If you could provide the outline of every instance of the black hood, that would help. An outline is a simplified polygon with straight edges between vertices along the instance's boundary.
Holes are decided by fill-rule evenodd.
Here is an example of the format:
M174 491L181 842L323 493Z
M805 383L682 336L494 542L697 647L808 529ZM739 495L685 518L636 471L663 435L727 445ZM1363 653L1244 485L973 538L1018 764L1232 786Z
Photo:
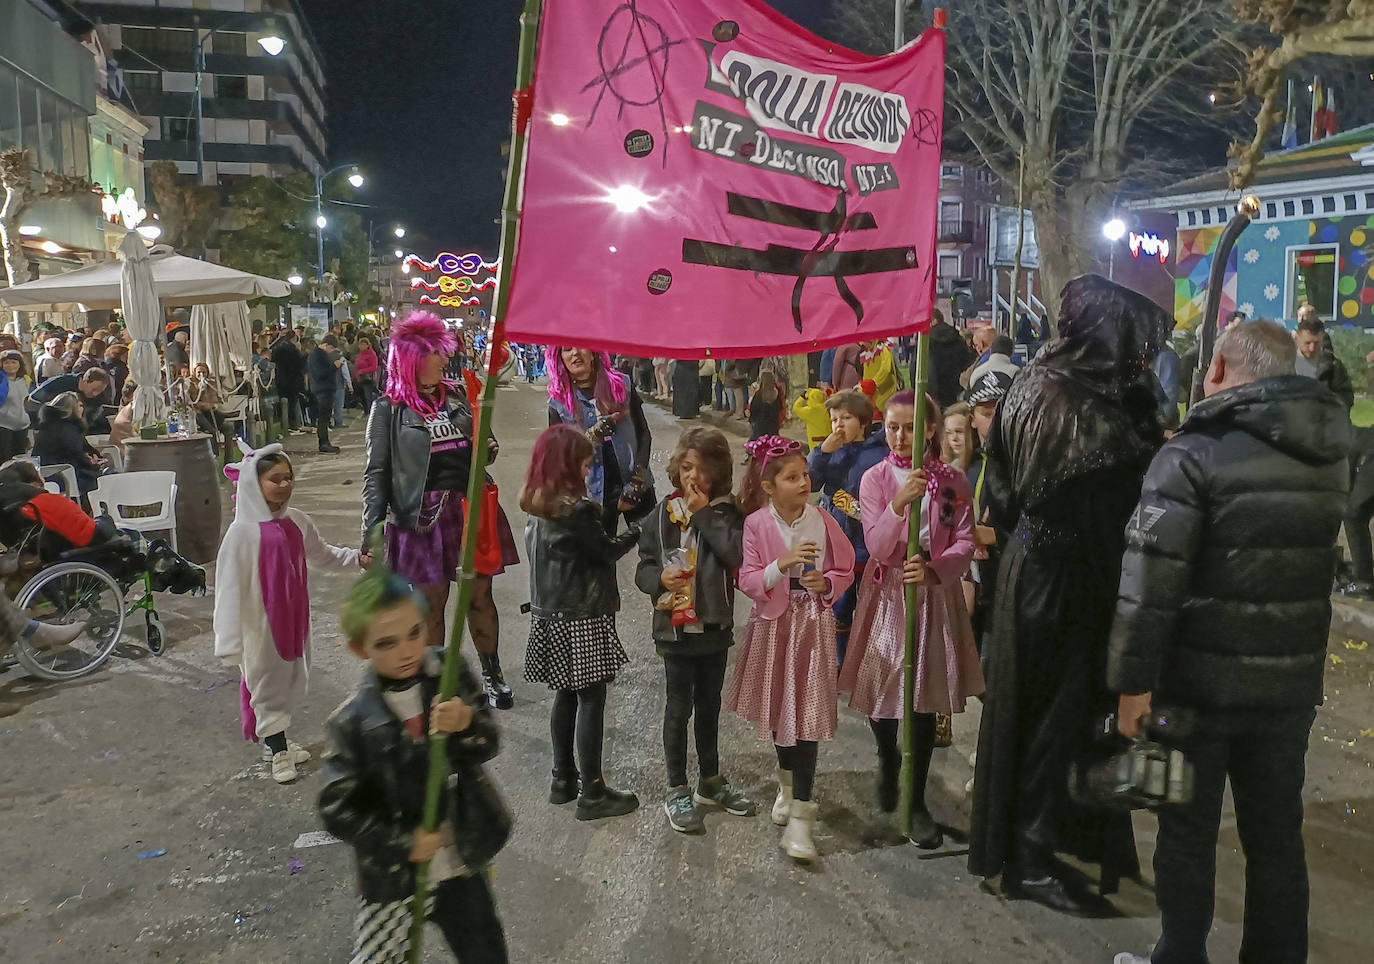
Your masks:
M1353 429L1344 403L1316 379L1299 375L1285 375L1261 380L1224 391L1205 399L1193 408L1180 428L1180 432L1208 432L1218 429L1237 428L1308 464L1327 465L1346 458L1352 445Z

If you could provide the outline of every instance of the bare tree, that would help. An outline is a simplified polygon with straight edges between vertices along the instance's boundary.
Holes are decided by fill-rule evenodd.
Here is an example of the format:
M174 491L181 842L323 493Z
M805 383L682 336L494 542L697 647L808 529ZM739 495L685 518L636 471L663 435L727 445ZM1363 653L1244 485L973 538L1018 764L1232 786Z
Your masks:
M97 190L96 186L84 177L45 171L42 175L42 190L35 185L35 173L27 149L11 148L0 153L0 187L4 188L3 202L0 206L0 244L3 248L7 280L10 287L22 283L27 267L19 231L23 214L37 201L77 197ZM25 314L14 311L14 326L16 333L25 334Z
M1349 57L1374 57L1374 0L1235 0L1236 13L1241 20L1266 26L1279 43L1275 47L1271 40L1256 46L1249 52L1244 92L1259 101L1254 134L1249 142L1234 142L1231 149L1232 167L1230 174L1231 187L1240 190L1253 183L1257 166L1264 155L1264 143L1268 135L1284 118L1279 99L1289 68L1302 58L1322 54Z
M191 178L180 174L174 162L159 161L148 166L147 175L163 232L162 241L189 254L203 254L216 228L220 212L218 191L213 187L199 185Z
M1034 215L1049 306L1055 313L1060 286L1099 261L1101 230L1122 187L1142 172L1141 155L1128 147L1139 125L1171 116L1174 130L1206 104L1205 87L1197 87L1193 75L1214 69L1223 51L1218 32L1228 24L1227 10L1214 0L1190 3L1173 0L960 0L949 9L946 130L968 141L1004 183L1015 184L1024 162L1026 206ZM890 48L894 4L888 0L851 0L837 14L836 26L845 41L873 53Z

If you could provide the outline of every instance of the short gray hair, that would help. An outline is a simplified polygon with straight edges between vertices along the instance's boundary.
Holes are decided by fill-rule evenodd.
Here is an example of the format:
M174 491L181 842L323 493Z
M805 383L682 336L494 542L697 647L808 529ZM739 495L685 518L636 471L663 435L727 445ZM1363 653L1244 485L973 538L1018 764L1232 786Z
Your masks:
M1231 322L1221 335L1215 347L1215 353L1225 359L1226 363L1254 380L1293 374L1295 368L1296 348L1293 338L1283 326L1272 321L1261 319L1255 321Z

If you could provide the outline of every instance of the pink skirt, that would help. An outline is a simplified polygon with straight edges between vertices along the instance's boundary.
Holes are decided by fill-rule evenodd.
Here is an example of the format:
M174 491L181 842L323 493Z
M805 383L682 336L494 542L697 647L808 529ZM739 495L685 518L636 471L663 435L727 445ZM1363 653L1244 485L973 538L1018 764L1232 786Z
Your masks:
M835 682L836 644L834 615L830 607L822 603L819 596L805 591L792 591L787 612L775 620L763 619L752 613L738 655L726 705L744 719L757 724L760 738L782 746L795 746L798 741L825 741L834 739L837 723L836 686Z
M849 706L872 719L897 719L902 717L906 608L900 570L870 563L862 580L844 664L839 675L838 691L850 695ZM984 681L961 586L957 581L947 585L922 586L919 593L920 606L915 664L915 712L952 714L964 711L966 698L984 693Z

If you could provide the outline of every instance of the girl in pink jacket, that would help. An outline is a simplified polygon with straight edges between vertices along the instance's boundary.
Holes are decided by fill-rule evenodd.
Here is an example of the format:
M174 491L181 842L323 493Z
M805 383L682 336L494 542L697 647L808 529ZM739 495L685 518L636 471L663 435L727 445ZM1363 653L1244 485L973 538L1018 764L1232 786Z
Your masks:
M808 861L817 856L811 833L818 806L811 799L819 741L833 739L837 722L835 677L836 643L832 605L853 581L855 551L836 522L826 513L808 503L812 487L802 446L795 441L768 434L746 445L750 458L738 500L744 513L743 563L738 573L738 588L755 602L736 663L727 705L743 718L756 724L761 738L773 741L778 759L778 794L771 813L775 824L786 827L780 845L794 859Z
M983 694L984 683L960 580L970 566L974 550L974 523L971 494L964 473L940 460L940 409L927 397L924 467L913 469L914 393L905 390L888 402L884 425L891 454L866 472L860 484L860 509L865 541L871 558L861 583L849 645L837 688L850 696L849 706L868 716L880 754L879 807L887 813L897 808L899 763L898 734L903 713L903 673L906 615L904 583L919 584L915 694L915 785L913 839L922 848L939 847L943 836L924 803L925 787L935 741L936 715L963 712L967 697ZM920 505L920 556L907 559L910 508Z

